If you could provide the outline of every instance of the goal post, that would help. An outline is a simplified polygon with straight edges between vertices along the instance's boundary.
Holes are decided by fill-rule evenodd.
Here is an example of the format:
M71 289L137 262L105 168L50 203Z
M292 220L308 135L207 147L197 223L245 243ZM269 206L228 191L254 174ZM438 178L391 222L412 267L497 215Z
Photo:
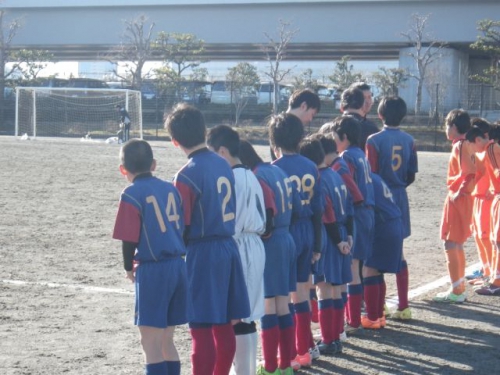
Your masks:
M136 90L118 89L82 89L38 87L16 87L15 122L15 136L18 137L26 134L30 137L76 137L107 138L116 136L119 130L121 115L115 106L120 105L128 111L131 122L130 133L131 138L143 138L141 92Z

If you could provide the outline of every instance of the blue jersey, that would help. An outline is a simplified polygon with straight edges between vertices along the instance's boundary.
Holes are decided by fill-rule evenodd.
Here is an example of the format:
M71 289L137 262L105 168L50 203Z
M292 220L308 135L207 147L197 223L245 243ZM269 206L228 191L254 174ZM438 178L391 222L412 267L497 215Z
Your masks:
M346 163L357 186L363 197L365 206L374 206L374 198L373 187L371 177L371 169L364 153L359 147L350 146L342 153L341 157Z
M135 259L142 263L162 260L176 256L184 255L186 252L182 236L184 229L183 214L180 195L171 183L159 179L149 173L137 176L133 183L122 192L114 229L113 238L138 244Z
M316 165L309 159L299 154L288 154L281 157L272 163L284 170L293 184L294 188L299 194L301 202L301 209L299 215L300 218L311 218L314 213L322 213L321 200L321 194L319 182L319 172Z
M371 176L372 177L375 199L375 225L381 222L386 222L401 217L401 212L399 208L394 201L390 188L388 187L379 175L373 173Z
M352 199L345 184L339 174L328 167L324 168L320 169L321 183L322 192L325 200L325 211L323 217L323 222L328 223L336 222L344 226L348 217L353 215Z
M203 148L192 153L187 163L174 177L174 184L182 195L185 218L185 224L190 226L188 240L197 240L205 238L230 237L235 234L235 219L236 203L234 191L234 174L228 163L223 158L207 149Z
M292 198L293 188L289 179L285 172L278 167L267 163L260 163L253 170L262 187L264 195L265 208L273 210L274 226L275 228L284 227L289 227L291 221L293 205Z
M418 167L417 154L415 144L413 137L397 128L384 126L383 130L369 137L366 146L366 154L373 172L379 174L391 189L396 188L406 188L408 174L414 174L418 172Z

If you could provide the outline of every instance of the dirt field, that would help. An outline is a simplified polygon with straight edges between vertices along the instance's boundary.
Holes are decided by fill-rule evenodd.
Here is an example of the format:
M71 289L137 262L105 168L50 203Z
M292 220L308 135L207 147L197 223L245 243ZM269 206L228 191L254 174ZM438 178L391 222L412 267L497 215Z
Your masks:
M2 164L0 172L0 256L1 262L0 293L0 374L52 374L93 375L142 374L142 358L137 331L133 324L133 286L123 277L120 244L110 239L119 195L127 183L118 171L118 146L85 142L41 139L22 142L10 137L0 137L0 153ZM493 297L476 297L471 290L469 302L461 306L438 305L429 301L437 289L416 297L411 303L415 319L409 323L389 322L387 329L376 332L364 332L350 338L343 354L335 358L322 358L314 363L314 367L300 372L306 374L497 374L500 370L498 347L500 343L500 299ZM410 269L410 288L416 288L445 276L445 265L438 233L441 208L445 192L444 180L448 154L419 153L420 169L416 183L409 188L414 233L404 246ZM185 161L185 157L168 142L152 142L158 163L157 176L169 179ZM185 326L177 330L177 345L182 358L182 374L189 374L190 338ZM477 262L476 250L470 243L467 250L469 264ZM388 294L394 294L394 277L389 276ZM260 146L258 150L265 155L267 148Z

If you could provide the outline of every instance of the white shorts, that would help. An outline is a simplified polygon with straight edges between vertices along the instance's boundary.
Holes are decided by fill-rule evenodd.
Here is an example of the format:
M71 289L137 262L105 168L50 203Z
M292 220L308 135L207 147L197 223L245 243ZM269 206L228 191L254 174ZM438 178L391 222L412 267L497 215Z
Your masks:
M263 243L259 235L254 233L243 233L234 237L237 243L241 259L245 282L246 282L250 305L250 316L242 321L249 322L258 320L265 314L264 307L264 281L265 255L265 251Z

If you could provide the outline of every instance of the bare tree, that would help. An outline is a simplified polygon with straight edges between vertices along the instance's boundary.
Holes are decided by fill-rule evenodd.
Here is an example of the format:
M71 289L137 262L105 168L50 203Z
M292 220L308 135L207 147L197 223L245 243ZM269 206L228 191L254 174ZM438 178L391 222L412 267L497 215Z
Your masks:
M256 67L247 62L241 62L233 67L228 69L228 72L225 79L230 83L232 102L235 107L235 125L238 125L241 114L244 109L253 97L256 101L255 89L259 82L259 78Z
M153 40L153 30L155 26L154 22L150 21L146 15L142 14L133 19L124 20L124 31L122 36L120 45L112 49L105 57L106 60L115 64L115 67L113 71L114 75L126 82L134 88L140 90L143 78L148 74L143 71L145 63L152 58L154 49L152 44Z
M421 111L422 97L422 90L424 86L427 70L431 64L442 57L442 50L445 46L445 43L435 40L427 30L430 14L422 15L416 13L411 16L410 27L407 32L402 32L401 35L408 40L409 44L413 47L413 51L407 54L415 61L417 70L408 72L409 76L413 78L417 81L417 88L415 108L416 115Z
M277 38L264 31L264 35L268 42L264 45L261 48L265 55L265 59L269 62L269 69L263 73L268 77L269 77L273 84L273 114L277 114L278 112L280 84L284 79L293 69L293 67L288 69L281 69L280 64L286 57L287 48L293 38L299 30L291 27L291 23L289 21L279 20L278 33Z

